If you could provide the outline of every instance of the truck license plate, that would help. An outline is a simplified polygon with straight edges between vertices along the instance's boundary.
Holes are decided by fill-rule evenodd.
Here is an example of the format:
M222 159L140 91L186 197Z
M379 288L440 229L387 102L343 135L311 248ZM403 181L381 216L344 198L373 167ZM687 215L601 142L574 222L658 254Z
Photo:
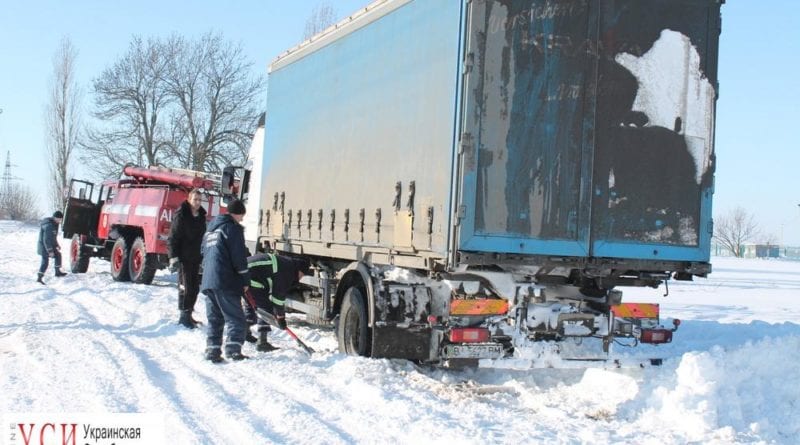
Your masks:
M444 354L446 358L499 358L503 356L503 350L502 345L493 343L491 344L469 344L449 345L445 346Z

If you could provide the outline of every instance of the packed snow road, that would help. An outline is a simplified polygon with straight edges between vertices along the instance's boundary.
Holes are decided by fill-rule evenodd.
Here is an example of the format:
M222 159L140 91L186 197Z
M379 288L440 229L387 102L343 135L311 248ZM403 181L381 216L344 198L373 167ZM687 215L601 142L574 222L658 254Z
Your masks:
M1 221L0 226L0 413L151 413L164 419L166 443L633 443L800 443L800 262L714 259L715 270L710 279L670 286L670 297L662 298L663 290L625 290L626 300L661 302L663 316L684 319L671 345L614 351L628 358L664 356L664 366L641 369L542 369L523 371L492 369L457 371L421 368L404 361L366 359L339 355L332 331L312 328L290 317L290 326L318 352L309 357L284 334L271 334L280 351L258 354L250 344L243 351L253 359L216 366L202 359L205 338L202 329L191 331L178 327L175 276L161 271L151 286L113 282L105 262L93 259L88 273L56 279L49 269L45 287L35 282L37 226ZM202 298L195 317L205 321Z

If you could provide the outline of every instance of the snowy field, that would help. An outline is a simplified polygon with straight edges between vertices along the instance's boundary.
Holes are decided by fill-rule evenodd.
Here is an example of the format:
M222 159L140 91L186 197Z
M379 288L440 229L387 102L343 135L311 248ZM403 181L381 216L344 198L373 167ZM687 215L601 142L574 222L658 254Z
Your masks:
M663 323L679 317L683 322L671 345L613 351L628 357L665 357L663 366L640 369L540 369L524 371L485 369L461 372L419 368L407 362L348 357L337 354L334 334L290 319L290 326L318 352L309 358L284 333L271 335L281 350L263 355L248 344L243 351L253 359L216 366L202 359L205 338L202 330L190 331L177 326L175 276L162 271L151 286L112 282L108 263L93 259L88 273L55 279L49 269L45 287L34 282L39 261L35 246L38 227L0 221L0 413L152 413L164 418L167 444L346 443L548 443L635 444L696 443L800 443L800 262L714 258L712 277L689 283L672 283L665 299L663 289L624 289L625 301L661 302ZM194 317L205 321L202 309ZM65 253L69 242L60 240Z

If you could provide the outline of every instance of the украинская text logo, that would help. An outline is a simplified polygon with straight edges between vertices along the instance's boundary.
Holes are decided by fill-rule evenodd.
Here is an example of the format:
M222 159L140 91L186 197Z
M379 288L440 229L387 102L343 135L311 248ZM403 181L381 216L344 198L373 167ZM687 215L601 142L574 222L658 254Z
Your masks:
M104 445L165 444L163 419L159 415L132 413L111 414L29 413L4 414L4 430L2 444L15 445L81 445L85 444Z

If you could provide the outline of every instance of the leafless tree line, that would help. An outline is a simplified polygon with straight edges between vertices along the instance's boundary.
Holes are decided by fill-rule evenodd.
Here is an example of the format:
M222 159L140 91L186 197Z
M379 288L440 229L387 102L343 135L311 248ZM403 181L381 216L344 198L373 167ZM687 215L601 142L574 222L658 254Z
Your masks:
M208 33L195 40L176 35L166 38L133 38L126 53L100 73L91 83L92 104L91 123L82 120L83 94L75 79L77 51L68 38L63 38L54 56L49 100L45 107L46 143L50 182L50 203L56 208L63 208L67 198L66 193L75 156L97 179L117 176L125 164L162 165L217 173L226 165L239 163L245 159L261 108L257 102L266 82L262 76L250 76L252 63L246 59L241 46L227 41L220 34ZM320 2L305 22L304 40L334 24L335 12L328 2ZM33 195L29 190L15 190L16 196L24 200ZM12 194L4 194L7 201Z
M38 215L37 202L37 198L31 189L16 182L13 182L6 185L0 194L0 219L6 219L20 221L30 221L36 219Z

